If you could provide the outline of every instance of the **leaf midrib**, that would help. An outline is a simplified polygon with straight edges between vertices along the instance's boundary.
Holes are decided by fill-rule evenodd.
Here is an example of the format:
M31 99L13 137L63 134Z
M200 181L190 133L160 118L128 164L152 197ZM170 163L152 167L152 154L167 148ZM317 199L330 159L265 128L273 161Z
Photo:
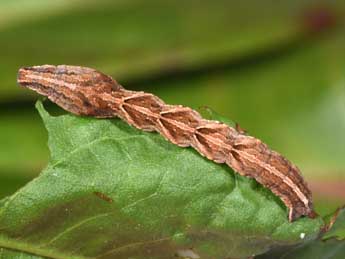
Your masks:
M132 247L150 244L162 242L171 239L171 237L166 237L159 239L150 241L140 242L124 245L125 246L115 248L108 251L103 254L93 257L73 256L50 250L43 249L37 246L29 245L23 242L16 240L12 240L4 238L0 236L0 248L8 249L26 253L36 255L42 257L53 259L86 259L101 258L107 255L115 253L123 250Z
M3 248L17 251L35 255L47 258L54 259L93 259L90 257L76 256L64 254L60 252L54 251L56 250L43 249L39 247L16 240L9 239L5 238L2 236L0 236L0 248Z

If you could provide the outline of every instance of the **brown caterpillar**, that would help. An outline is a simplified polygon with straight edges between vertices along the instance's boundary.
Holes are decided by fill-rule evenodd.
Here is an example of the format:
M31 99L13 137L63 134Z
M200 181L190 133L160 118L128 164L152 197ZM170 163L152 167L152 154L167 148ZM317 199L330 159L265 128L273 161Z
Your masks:
M233 128L221 122L203 119L199 113L190 108L178 105L166 105L162 100L150 93L130 91L125 89L109 76L92 69L83 67L62 65L57 66L49 65L26 67L20 69L18 75L18 84L31 89L45 96L69 112L79 115L85 115L100 118L118 117L137 128L147 131L156 131L169 141L179 146L184 147L190 146L197 150L200 154L217 163L225 163L241 175L253 178L279 196L284 203L289 209L289 220L293 221L303 215L315 217L312 202L312 195L300 173L299 169L277 152L270 150L266 144L251 136L245 135Z

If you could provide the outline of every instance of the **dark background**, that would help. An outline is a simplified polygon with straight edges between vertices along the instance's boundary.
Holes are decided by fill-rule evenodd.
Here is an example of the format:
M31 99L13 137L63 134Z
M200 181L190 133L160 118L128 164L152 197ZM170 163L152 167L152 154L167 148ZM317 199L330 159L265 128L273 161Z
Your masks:
M159 1L129 1L125 0L113 1L97 0L93 1L61 0L57 1L1 0L0 5L0 198L12 193L38 174L48 161L47 134L34 106L37 95L16 85L16 74L19 67L46 64L64 64L90 66L111 75L128 89L143 90L156 94L168 103L186 105L195 108L205 105L238 123L251 134L263 140L273 148L283 154L299 166L313 191L318 211L324 215L345 202L345 1L304 1L298 0L276 1ZM55 109L54 105L49 104L50 109Z

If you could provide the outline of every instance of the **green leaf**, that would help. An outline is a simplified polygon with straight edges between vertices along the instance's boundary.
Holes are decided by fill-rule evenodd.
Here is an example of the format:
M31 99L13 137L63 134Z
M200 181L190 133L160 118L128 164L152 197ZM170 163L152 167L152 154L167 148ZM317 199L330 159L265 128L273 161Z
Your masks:
M338 210L330 216L330 221L332 225L331 229L327 231L324 235L316 240L311 241L297 246L289 247L282 247L276 250L271 251L261 256L255 257L258 259L268 259L273 258L280 259L278 258L291 259L297 258L304 259L325 258L340 259L345 258L345 242L344 238L345 228L345 218L344 208Z
M0 200L0 207L1 207L5 204L8 199L8 197L3 198L5 199Z
M327 239L334 238L341 240L344 240L345 238L345 207L338 209L330 219L330 221L332 225L330 229L323 235L323 239Z
M2 248L0 248L0 258L3 259L47 259L40 256L38 256L31 254L25 253L13 250Z
M65 115L54 117L44 110L42 104L38 102L37 107L48 130L51 160L48 166L39 176L6 200L0 203L0 247L50 258L155 258L173 258L182 249L190 248L202 258L219 258L234 257L239 258L262 253L276 245L296 244L316 238L323 223L322 219L302 218L292 223L287 221L287 210L279 199L252 179L239 176L226 166L217 164L202 157L191 148L180 148L164 140L159 134L147 133L135 129L118 119L106 120Z
M281 250L270 252L264 255L255 257L257 259L297 259L295 258L302 259L311 259L320 258L337 259L341 259L345 258L345 242L333 239L325 241L319 240L313 241L301 246L285 248Z

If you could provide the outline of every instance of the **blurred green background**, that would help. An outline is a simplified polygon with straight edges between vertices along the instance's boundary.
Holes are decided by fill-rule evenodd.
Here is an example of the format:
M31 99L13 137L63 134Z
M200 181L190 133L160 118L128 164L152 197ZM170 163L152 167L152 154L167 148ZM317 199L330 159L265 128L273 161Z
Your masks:
M37 95L16 85L16 74L19 67L46 64L64 64L90 66L111 75L128 89L143 90L154 93L169 103L186 105L195 108L206 105L221 114L237 122L252 135L256 136L286 156L300 167L314 193L317 210L324 214L345 203L345 21L345 1L288 0L284 1L196 1L123 0L113 1L57 0L53 1L33 0L0 0L0 198L12 193L36 176L48 162L47 134L34 106Z

